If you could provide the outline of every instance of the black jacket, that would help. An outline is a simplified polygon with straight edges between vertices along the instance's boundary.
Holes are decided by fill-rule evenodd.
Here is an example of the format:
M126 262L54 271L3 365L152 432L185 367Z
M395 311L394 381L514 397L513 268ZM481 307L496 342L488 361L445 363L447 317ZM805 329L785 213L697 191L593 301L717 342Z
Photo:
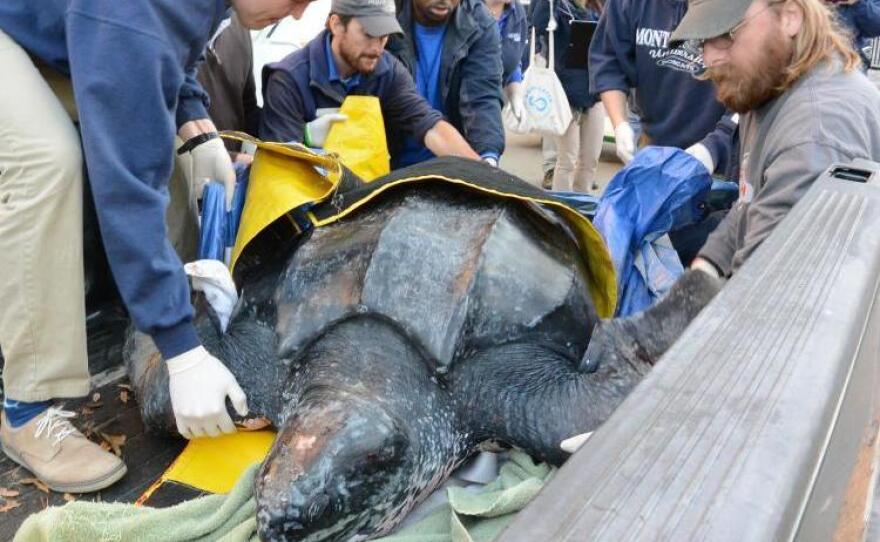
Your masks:
M444 40L440 72L440 94L444 109L442 113L463 135L476 152L482 155L489 153L500 156L504 149L504 132L501 118L502 96L502 68L500 38L496 22L482 2L478 0L462 0L452 16ZM414 78L417 54L412 37L413 20L411 0L402 0L398 5L398 19L406 35L392 36L385 49L398 58Z

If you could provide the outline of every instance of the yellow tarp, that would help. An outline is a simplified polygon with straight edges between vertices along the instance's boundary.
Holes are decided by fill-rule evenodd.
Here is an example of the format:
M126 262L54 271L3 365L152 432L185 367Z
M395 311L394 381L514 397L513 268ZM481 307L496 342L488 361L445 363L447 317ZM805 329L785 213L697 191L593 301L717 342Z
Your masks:
M346 121L332 126L324 146L325 151L338 155L344 165L363 180L369 182L386 175L390 172L390 155L387 144L385 128L379 98L372 96L347 96L339 112L349 117Z
M340 158L336 155L318 155L299 145L262 142L246 136L258 146L250 174L248 191L230 266L233 270L242 252L257 235L281 217L287 217L291 224L292 235L299 231L288 213L307 204L315 204L327 200L337 189L343 174ZM327 218L320 220L310 214L309 218L316 227L332 223L354 211L393 186L427 180L440 180L463 186L498 197L536 203L554 210L562 216L576 234L581 251L589 272L589 290L600 318L613 317L617 301L617 282L614 268L604 240L588 218L556 199L489 188L478 183L444 176L438 172L429 176L413 177L391 181L380 185L367 197Z
M274 431L265 430L251 432L243 431L214 438L199 438L191 440L174 462L161 477L141 498L138 502L145 502L156 488L168 481L178 482L200 490L212 493L228 493L249 465L263 461L274 441L276 435Z
M257 147L251 167L247 194L229 268L233 269L244 247L268 226L294 209L303 205L323 200L331 194L339 182L341 171L337 157L317 155L302 145L266 142L241 134L223 134L227 138L253 142ZM324 169L320 174L316 167Z

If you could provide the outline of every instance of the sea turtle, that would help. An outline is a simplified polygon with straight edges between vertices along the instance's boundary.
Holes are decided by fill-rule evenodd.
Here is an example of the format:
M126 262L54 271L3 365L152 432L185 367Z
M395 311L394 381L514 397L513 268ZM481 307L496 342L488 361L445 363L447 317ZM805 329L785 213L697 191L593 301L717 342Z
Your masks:
M613 357L588 373L582 360L598 317L588 291L585 265L567 227L553 216L522 203L430 183L397 190L342 221L313 231L305 240L268 258L242 281L242 295L225 333L221 334L210 309L197 303L196 325L206 347L228 365L249 397L250 412L268 417L278 429L278 436L257 478L258 530L264 540L364 540L390 531L416 503L443 482L452 470L487 441L500 441L524 450L536 458L558 464L568 456L558 447L562 439L597 428L650 368L650 359ZM128 345L126 357L146 423L155 428L173 430L165 367L147 339L137 335Z

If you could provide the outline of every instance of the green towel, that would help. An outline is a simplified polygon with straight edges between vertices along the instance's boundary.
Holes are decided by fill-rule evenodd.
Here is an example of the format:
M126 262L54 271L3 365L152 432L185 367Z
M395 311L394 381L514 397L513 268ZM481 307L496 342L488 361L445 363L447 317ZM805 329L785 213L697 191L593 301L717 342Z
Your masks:
M535 464L529 455L519 451L512 451L508 462L501 466L498 477L477 493L458 487L447 488L448 502L423 520L396 533L376 540L378 542L486 542L494 540L512 520L516 512L522 510L536 495L556 470L546 464Z
M51 507L28 518L16 533L14 542L78 542L82 541L115 542L134 540L141 542L180 542L201 541L244 542L257 540L255 515L254 480L259 465L252 465L229 494L206 496L168 508L160 509L117 503L72 502L60 507ZM447 488L448 502L425 519L393 535L379 539L383 542L478 542L494 540L513 518L539 491L556 470L545 464L535 464L528 455L514 450L510 455L510 460L501 467L498 478L476 493L460 488Z
M137 541L142 542L172 542L209 541L238 542L257 541L254 490L254 479L259 463L247 469L230 493L205 496L172 507L160 509L119 503L72 502L60 507L51 507L28 518L18 530L13 542L80 542L84 541L107 542Z

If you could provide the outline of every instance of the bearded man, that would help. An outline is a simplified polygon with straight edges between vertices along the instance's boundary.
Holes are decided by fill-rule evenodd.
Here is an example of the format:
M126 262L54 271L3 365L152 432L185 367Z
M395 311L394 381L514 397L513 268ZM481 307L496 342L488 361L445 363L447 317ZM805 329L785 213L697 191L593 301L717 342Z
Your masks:
M703 77L715 83L718 100L731 110L741 114L740 197L731 212L707 240L692 266L724 278L736 272L800 199L814 181L834 163L847 163L858 158L880 161L880 93L859 70L860 58L822 0L691 0L689 11L672 36L672 41L695 40L702 47L706 71Z
M360 0L333 0L326 29L307 45L279 62L265 66L263 74L264 106L259 136L265 140L303 143L311 147L323 147L332 125L348 120L338 109L348 95L375 96L379 98L385 125L389 128L388 141L394 141L396 129L421 142L437 156L452 155L479 159L460 133L420 96L410 75L400 62L384 50L389 35L401 32L395 13L394 1L364 2Z

